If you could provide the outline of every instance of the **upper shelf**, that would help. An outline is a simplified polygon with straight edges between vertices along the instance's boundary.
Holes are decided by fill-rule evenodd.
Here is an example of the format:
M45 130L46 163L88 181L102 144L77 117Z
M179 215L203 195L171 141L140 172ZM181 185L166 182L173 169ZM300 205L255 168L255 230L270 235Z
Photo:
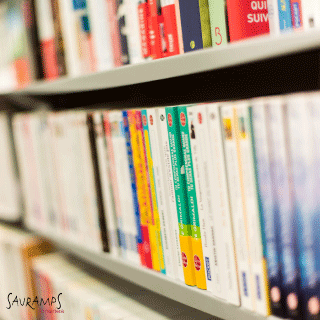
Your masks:
M64 77L54 81L43 81L35 83L24 89L9 93L7 97L17 100L27 96L46 101L52 104L54 108L61 109L95 105L103 103L112 106L124 106L128 107L160 105L183 103L201 102L217 100L235 99L274 94L315 89L319 88L319 75L320 31L315 31L282 35L279 37L263 36L227 45L222 47L210 48L180 55L134 65L125 66L107 71L82 76L76 78Z

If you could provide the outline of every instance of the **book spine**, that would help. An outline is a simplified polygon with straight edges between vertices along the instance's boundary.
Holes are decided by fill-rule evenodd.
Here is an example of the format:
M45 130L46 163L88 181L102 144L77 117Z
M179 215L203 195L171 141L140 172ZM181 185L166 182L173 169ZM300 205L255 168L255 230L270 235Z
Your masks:
M278 0L267 0L268 9L268 13L269 23L270 34L276 36L280 35L280 21L278 5Z
M172 226L172 238L174 239L169 243L174 243L173 250L174 248L174 259L176 267L177 273L177 278L182 281L184 281L184 277L181 254L182 248L180 244L179 229L179 225L177 217L177 207L175 193L175 189L173 177L172 166L170 151L170 147L168 135L168 131L166 117L166 112L165 108L159 108L155 110L156 115L154 124L157 128L157 135L159 139L159 143L155 144L159 146L160 164L160 168L163 170L158 173L163 179L163 190L165 193L167 201L167 212L169 216L169 223L166 225Z
M162 246L164 257L166 273L170 278L178 278L178 267L175 261L174 248L174 231L171 226L170 215L168 204L168 196L165 187L164 173L161 161L163 161L160 155L161 149L159 138L156 110L154 108L150 109L147 109L147 117L150 140L150 144L153 168L157 204L159 213L161 232ZM179 250L178 253L180 255Z
M109 14L106 0L88 0L89 17L91 24L93 43L97 61L96 62L97 71L102 71L112 69L114 64L112 53L113 49L111 43L111 29L109 23Z
M112 128L117 127L117 124L113 121L111 112L104 112L103 117L104 115L104 124L106 137L107 147L107 152L110 165L110 175L113 194L115 207L116 216L117 224L117 234L122 256L125 257L126 255L126 245L123 230L123 222L120 197L119 188L117 180L117 174L115 158L115 150L113 144L113 135L115 130Z
M139 24L140 31L141 41L142 54L144 58L148 58L151 54L150 42L149 25L148 21L149 9L147 0L140 0L138 4Z
M293 30L293 26L291 17L291 13L290 0L277 0L278 6L277 5L278 9L279 19L280 31L281 33L290 32Z
M199 7L201 26L202 34L203 48L209 47L213 46L212 45L211 31L210 22L209 5L208 0L199 0Z
M187 52L203 48L203 44L201 24L199 4L198 0L193 0L185 1L179 0L180 15L182 31L183 42L184 52Z
M158 21L158 10L162 8L158 8L158 4L156 0L148 0L148 20L149 32L149 36L151 55L153 59L158 59L162 57L161 41L160 32L160 27Z
M314 150L313 139L318 138L313 136L315 132L312 132L312 121L310 113L310 106L305 96L301 95L293 95L287 98L287 117L289 126L289 142L292 165L293 192L295 198L294 207L296 215L295 220L297 224L297 243L299 255L299 262L301 282L301 298L293 293L288 300L288 311L292 314L296 313L298 318L315 319L319 317L319 310L317 307L319 304L319 287L316 263L316 258L314 249L317 233L316 229L319 225L319 221L317 209L318 195L315 191L316 175L314 174L315 156L315 151L318 147ZM300 315L298 313L300 307L302 311ZM308 190L308 196L306 196L306 190Z
M107 152L107 147L103 122L103 115L99 112L94 112L94 120L97 144L98 164L99 168L99 172L101 179L101 185L103 197L108 238L110 246L110 255L117 257L119 253L119 246L117 234L117 226L116 219L115 206L113 198L113 192L110 180L110 166L108 157Z
M59 5L59 0L51 0L51 6L53 21L55 36L55 49L57 57L57 61L58 71L59 76L62 76L67 74L66 64L65 59L65 49L64 40L62 34L61 23L61 19Z
M302 264L306 270L305 273L308 274L308 287L306 288L305 311L306 319L311 319L320 318L319 302L320 300L320 284L319 269L320 271L319 263L320 259L319 236L318 232L320 224L320 201L317 191L313 193L314 205L313 211L310 217L306 219L305 225L304 245L305 247L310 246L307 250L311 255L312 258L307 257L308 265ZM319 126L320 122L320 102L318 94L312 94L304 96L307 100L307 104L309 116L308 123L311 123L312 145L314 165L312 170L309 171L309 175L318 170L320 162L320 150L319 146L320 136L320 130ZM318 175L315 174L313 184L314 188L313 190L319 190L320 183L320 179ZM310 230L312 235L310 240Z
M137 235L138 231L136 227L136 219L133 195L131 181L127 148L127 140L123 115L121 111L114 111L110 113L110 118L112 122L113 149L117 151L114 154L116 168L117 184L119 187L120 204L123 224L123 231L126 247L126 255L127 259L135 263L139 263L139 257L137 245Z
M175 5L174 0L162 0L161 3L162 12L164 21L164 28L166 43L166 48L167 56L171 56L179 54L180 50L179 49L179 44L177 24L176 17L176 9Z
M127 5L127 4L124 0L121 0L117 1L117 13L118 24L120 35L121 58L121 64L123 65L130 64L129 47L129 35L130 31L128 27ZM131 11L130 14L132 14Z
M229 302L236 305L240 305L240 300L236 261L236 256L234 239L232 225L232 218L228 190L226 171L226 161L223 149L223 141L222 124L220 110L218 104L211 104L207 106L207 117L209 133L209 143L211 147L209 147L209 159L210 177L212 195L211 200L214 212L214 228L216 236L218 256L220 257L222 273L222 278L225 284L222 287L223 298Z
M297 236L296 229L296 220L293 203L293 189L291 177L292 176L291 163L289 151L289 144L288 127L286 123L285 105L281 98L269 99L266 108L267 130L269 133L269 149L271 168L271 175L275 201L275 215L277 219L275 222L279 225L278 251L280 256L281 268L281 284L273 286L270 281L270 295L271 301L274 311L278 311L278 316L289 316L290 318L298 316L296 311L296 315L290 313L287 307L287 303L292 296L298 296L299 280L298 252L295 244Z
M209 206L207 192L210 192L210 188L208 178L204 175L209 173L207 169L207 157L202 157L202 147L205 143L205 136L201 133L202 129L199 120L202 122L202 115L201 110L204 110L203 105L187 107L187 115L191 130L190 137L190 146L193 165L194 183L197 196L197 202L201 237L205 270L207 289L216 295L221 289L220 276L218 270L219 261L216 252L216 244L214 232L212 225L212 212L209 211Z
M272 214L274 207L274 203L271 191L270 167L268 162L263 169L267 171L269 175L269 179L263 179L265 189L269 188L269 194L262 200L263 204L259 207L259 196L261 193L257 184L256 186L256 178L259 174L256 169L254 159L253 133L250 124L251 120L249 111L248 102L244 102L239 104L235 110L236 116L235 122L239 149L239 162L241 162L242 174L241 173L242 194L245 204L245 210L247 217L248 225L247 223L250 246L250 256L253 278L253 292L255 296L255 304L256 312L266 316L270 314L269 296L269 292L267 276L267 263L265 255L263 255L263 239L261 227L263 220L260 218L262 209ZM263 140L260 141L259 147L262 147ZM277 258L278 268L279 268L278 256ZM264 140L266 146L267 141ZM279 281L280 284L280 276Z
M239 285L241 301L241 305L250 310L254 310L254 301L253 299L251 269L249 251L247 227L243 205L241 191L240 176L238 158L238 153L236 141L236 135L233 110L233 105L226 105L221 108L221 116L223 128L224 155L225 155L230 202L230 206L232 213L234 239L236 250L238 273Z
M45 78L50 79L56 79L59 75L57 56L55 48L55 36L54 25L50 0L35 0L35 5L37 22L39 30L40 46L41 46L42 58L44 69Z
M97 195L97 201L99 221L99 227L101 235L102 247L103 252L108 252L111 250L109 249L110 245L108 239L107 230L107 226L105 216L105 207L103 201L102 189L101 182L101 177L99 173L99 169L97 149L97 137L94 124L93 113L88 113L87 118L87 123L89 134L90 145L91 157L93 169L95 188Z
M181 18L180 7L179 0L174 0L176 16L177 26L178 39L179 45L179 51L180 53L184 53L183 39L182 32Z
M294 30L302 30L303 26L302 13L302 1L300 0L290 0L291 11L292 25Z
M169 145L171 158L172 170L175 194L179 229L181 253L185 283L191 286L195 286L196 284L195 270L193 260L192 235L190 219L188 211L187 196L186 191L185 170L183 162L183 158L180 137L180 131L177 108L173 107L169 107L165 108L167 124Z
M143 148L142 131L137 129L136 116L134 109L127 112L127 119L129 126L133 158L137 187L138 200L139 204L140 212L140 218L142 237L143 245L142 243L141 249L142 251L140 255L143 259L142 263L149 268L153 268L153 259L155 251L152 247L151 240L150 227L152 224L150 201L148 203L149 192L147 184L147 181Z
M140 261L142 265L146 265L146 259L143 246L144 245L142 231L141 227L140 210L138 198L137 183L136 179L132 148L130 132L128 120L128 115L126 111L122 111L123 119L123 124L124 132L126 140L126 146L127 150L128 162L130 173L130 177L133 200L135 218L135 222L137 233L136 239L137 247L140 257Z
M186 177L186 183L187 195L189 218L191 223L192 239L192 246L194 261L194 266L197 288L206 289L206 279L203 255L202 243L198 211L197 195L195 185L190 139L194 133L194 127L192 121L188 121L187 111L187 107L178 107L178 118L180 129L181 146L183 157L183 161Z
M227 27L228 21L227 23L226 8L226 0L209 0L208 3L209 7L210 21L212 44L213 47L223 45L227 43L228 42Z
M267 4L267 0L260 1L238 0L227 0L228 18L229 26L230 42L252 37L263 34L269 33L269 25Z
M143 184L142 184L146 208L147 211L150 218L148 226L151 250L152 262L153 269L161 272L161 266L160 255L157 238L156 219L152 201L151 189L148 169L147 156L145 145L144 133L143 131L141 111L137 109L134 113L137 133L138 144L141 162L142 175L143 179Z
M141 112L143 133L144 133L144 145L146 153L147 161L147 171L149 179L150 189L151 193L152 207L154 220L155 230L155 238L160 268L161 273L167 274L166 273L165 260L163 247L163 243L161 235L162 232L161 227L160 218L158 204L156 194L155 182L153 160L156 156L156 153L153 154L151 148L151 139L148 120L147 110L142 110Z

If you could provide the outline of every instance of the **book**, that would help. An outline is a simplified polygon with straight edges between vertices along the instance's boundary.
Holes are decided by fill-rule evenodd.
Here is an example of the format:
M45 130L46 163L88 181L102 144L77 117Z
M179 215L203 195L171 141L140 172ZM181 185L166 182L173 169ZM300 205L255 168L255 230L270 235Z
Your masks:
M292 32L293 30L293 25L291 15L291 5L289 0L284 0L280 1L278 0L278 8L279 18L280 32L283 33L288 32Z
M168 233L168 237L172 236L170 241L168 238L169 244L175 244L171 246L174 252L174 259L176 270L176 276L179 280L184 281L184 274L182 262L182 247L180 243L180 239L178 218L174 184L172 167L170 149L168 132L165 108L156 108L155 113L156 117L154 117L153 125L151 123L151 118L150 121L151 128L154 124L157 130L155 137L158 137L158 142L152 143L152 148L159 146L159 165L155 162L154 164L155 168L158 167L159 171L156 169L156 177L158 174L159 179L155 180L161 184L161 178L162 178L163 187L158 188L159 198L164 200L166 204L166 213L164 219L168 218L169 222L166 224L173 228L172 229L171 233ZM161 190L165 193L163 198L161 195Z
M182 149L180 137L180 128L177 108L173 107L168 107L165 109L169 144L171 159L172 171L174 186L176 203L177 217L179 226L179 230L182 265L183 265L184 279L186 284L192 286L196 286L195 270L193 260L192 236L190 216L189 216L186 190L185 173L185 169L183 161Z
M98 111L94 113L94 120L96 135L97 150L99 171L101 179L102 197L104 203L106 223L108 238L110 245L110 254L115 257L119 256L119 245L117 229L117 225L115 207L113 191L111 183L110 162L108 155L106 139L104 125L103 113Z
M149 31L149 23L148 18L149 12L149 8L147 0L139 0L138 5L139 25L141 41L141 46L143 57L146 58L150 56L151 54L150 36Z
M264 239L261 227L265 221L262 216L274 213L274 204L272 194L272 188L270 176L270 164L265 160L269 157L261 149L265 151L265 147L267 142L265 136L261 138L264 132L261 128L259 141L255 142L254 138L257 131L252 129L251 124L252 120L250 110L254 109L253 114L257 105L253 102L253 108L249 110L248 101L238 103L235 112L235 122L237 143L239 148L238 159L241 169L240 175L242 196L244 204L244 208L247 219L247 230L250 243L250 260L253 279L252 279L255 308L256 312L265 316L270 314L269 291L267 273L267 261L266 256L263 251L263 243ZM271 252L270 255L276 255L275 259L279 269L279 259L275 252ZM278 276L280 281L280 270L278 269ZM259 128L254 122L254 129Z
M194 127L191 119L189 119L187 107L183 106L178 106L178 119L180 128L181 150L182 148L183 163L186 176L186 186L185 184L187 195L187 212L188 212L191 225L192 243L193 261L195 270L196 284L198 288L205 289L207 288L206 283L205 267L203 255L201 233L199 221L198 206L197 194L195 186L194 171L192 156L192 146L190 141L193 137L194 133Z
M152 152L151 145L151 136L149 128L149 124L147 110L143 109L145 110L141 110L141 115L142 125L144 137L144 145L146 154L147 162L147 168L149 184L149 188L151 192L151 206L153 213L155 239L157 250L160 267L160 273L166 274L165 256L163 246L163 239L164 235L161 227L161 223L163 226L164 219L160 218L159 208L156 193L156 185L154 173L154 160L157 155Z
M221 108L221 114L223 138L224 150L224 154L226 162L227 175L228 183L228 187L232 217L234 240L236 252L237 266L240 293L241 305L246 308L254 311L254 296L252 280L252 275L250 259L249 237L247 229L247 218L245 214L245 210L241 192L241 182L238 158L238 151L237 146L234 108L233 104L224 104Z
M228 26L226 2L225 0L208 0L210 19L211 34L212 42L212 47L223 45L228 42Z
M275 201L275 215L277 215L276 225L279 225L278 229L279 235L277 240L279 244L278 249L280 255L281 269L281 284L273 287L272 282L270 282L270 295L271 303L277 307L280 316L286 315L292 318L296 318L300 315L295 311L291 312L287 307L287 303L293 295L298 296L299 292L299 267L298 254L296 242L297 236L297 227L294 206L294 200L292 180L292 167L289 146L289 136L285 103L285 99L281 97L267 99L265 114L268 135L269 137L269 149L271 169L271 176L273 188L273 193Z
M149 0L147 1L148 5L148 17L147 15L148 21L149 35L150 51L151 57L154 59L158 59L162 57L163 56L162 45L161 35L160 30L159 17L161 14L161 9L160 2L156 0Z
M300 0L290 0L291 10L292 25L294 30L302 30L303 26L302 13L302 1Z
M220 260L220 272L223 284L221 287L223 298L233 304L240 305L239 281L237 274L236 247L235 247L232 223L232 218L228 188L226 168L226 163L223 146L223 138L222 121L220 111L220 105L218 103L206 105L209 142L208 140L207 144L209 168L213 168L209 172L211 196L211 204L213 212L214 222L214 228L217 253ZM205 126L205 117L203 117L203 122Z
M227 0L228 23L229 27L230 42L232 42L260 35L269 33L269 29L268 10L266 1L259 1L237 0Z
M320 20L319 22L320 16L319 17L320 8L319 3L316 1L302 1L301 4L302 15L303 25L303 29L307 31L307 30L311 30L315 28L319 27Z

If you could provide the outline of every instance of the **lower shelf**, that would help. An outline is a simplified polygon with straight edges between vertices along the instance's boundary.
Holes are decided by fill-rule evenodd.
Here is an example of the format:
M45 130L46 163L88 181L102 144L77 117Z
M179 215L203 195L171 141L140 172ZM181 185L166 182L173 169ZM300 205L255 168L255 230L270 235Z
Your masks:
M262 319L275 320L280 320L280 318L272 316L266 317L257 314L240 307L237 307L222 300L213 297L211 293L194 287L190 287L179 281L167 277L152 270L130 264L119 258L109 257L107 253L102 253L98 254L72 243L59 239L55 236L46 234L38 231L33 232L53 242L56 246L64 251L101 269L114 274L124 279L149 290L173 300L217 317L227 320L254 320Z

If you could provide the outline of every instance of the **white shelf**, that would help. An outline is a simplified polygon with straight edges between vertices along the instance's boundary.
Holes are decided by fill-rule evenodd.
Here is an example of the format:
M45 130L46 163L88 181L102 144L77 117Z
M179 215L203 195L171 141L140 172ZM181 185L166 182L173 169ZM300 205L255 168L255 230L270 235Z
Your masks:
M212 296L208 291L199 289L194 287L190 287L179 281L171 279L164 275L155 271L143 267L128 263L120 258L112 258L106 253L96 253L72 243L60 239L54 236L48 235L42 232L35 231L33 232L51 241L58 247L64 251L73 255L82 260L103 270L114 274L124 279L149 290L173 300L225 320L260 320L264 319L273 320L279 320L281 319L273 316L265 317L240 307L235 306Z
M58 94L113 88L188 75L225 68L282 56L301 52L314 49L320 49L320 31L307 32L282 35L278 37L262 36L247 40L229 44L222 47L204 49L180 55L134 65L124 66L107 71L87 75L75 78L63 77L54 81L42 81L35 83L24 89L13 92L10 94L35 95Z

